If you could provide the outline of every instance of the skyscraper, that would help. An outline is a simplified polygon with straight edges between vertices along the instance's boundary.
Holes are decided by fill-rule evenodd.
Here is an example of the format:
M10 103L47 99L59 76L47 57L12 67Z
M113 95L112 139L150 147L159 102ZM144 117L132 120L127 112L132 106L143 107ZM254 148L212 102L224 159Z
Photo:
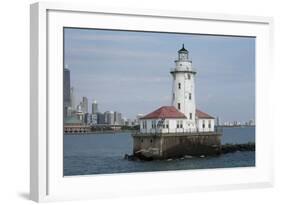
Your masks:
M63 99L64 115L66 118L67 114L67 110L70 105L70 100L71 102L70 95L70 71L71 70L67 69L67 65L65 69L64 67L63 78Z
M88 101L87 97L83 97L82 100L82 110L84 113L88 113Z
M92 114L98 113L98 105L97 101L94 101L92 104Z
M75 111L75 107L76 105L75 100L74 87L71 87L70 90L70 105L73 111L74 109Z
M105 115L102 113L98 112L97 115L97 123L100 124L105 124Z
M122 118L122 114L118 112L115 111L114 114L114 124L117 125L121 125Z
M105 123L111 125L115 124L114 123L114 112L112 111L106 111L104 114L105 119Z

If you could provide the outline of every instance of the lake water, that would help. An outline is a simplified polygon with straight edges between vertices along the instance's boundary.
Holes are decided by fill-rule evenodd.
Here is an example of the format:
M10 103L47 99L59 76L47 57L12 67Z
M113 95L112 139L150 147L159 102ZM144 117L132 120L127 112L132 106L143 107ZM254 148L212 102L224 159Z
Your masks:
M117 133L113 134L90 134L68 135L64 136L64 176L98 174L121 173L138 172L157 171L180 170L215 168L244 167L255 166L255 152L239 152L224 154L216 156L201 158L196 157L189 159L180 160L180 159L169 161L165 160L153 161L129 161L124 159L124 154L132 154L133 140L130 133ZM231 143L242 143L255 142L255 127L247 127L245 128L223 128L222 144Z

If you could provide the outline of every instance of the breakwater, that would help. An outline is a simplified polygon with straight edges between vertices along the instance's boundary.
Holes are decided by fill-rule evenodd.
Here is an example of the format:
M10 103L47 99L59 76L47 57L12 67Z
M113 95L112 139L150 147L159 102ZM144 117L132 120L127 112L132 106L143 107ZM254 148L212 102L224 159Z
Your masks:
M251 142L244 144L225 144L221 146L221 152L222 154L231 153L239 151L255 151L255 143L249 143Z
M250 143L238 144L227 144L221 145L220 150L221 151L216 152L216 155L226 154L229 153L240 152L251 151L255 151L255 143L248 142ZM151 161L155 159L152 157L148 157L141 155L131 155L125 154L124 159L131 161L140 161L138 160L145 161ZM196 157L204 158L207 156L202 154L203 155L186 155L178 157L172 157L165 160L178 159L190 159Z

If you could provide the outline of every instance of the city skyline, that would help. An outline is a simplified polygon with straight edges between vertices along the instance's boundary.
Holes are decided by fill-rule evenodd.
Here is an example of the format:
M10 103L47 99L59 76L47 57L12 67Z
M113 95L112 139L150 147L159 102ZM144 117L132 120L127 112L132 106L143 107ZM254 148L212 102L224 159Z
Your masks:
M196 98L199 109L203 109L215 117L219 116L222 121L231 121L235 120L244 122L255 118L255 39L251 38L177 34L113 31L78 29L65 29L65 64L71 72L71 87L74 87L76 100L86 96L90 105L95 101L99 102L99 110L117 110L128 118L134 118L138 114L147 114L152 108L157 108L161 105L170 105L172 80L169 71L174 66L172 62L176 59L176 52L183 42L186 45L198 74L196 81Z

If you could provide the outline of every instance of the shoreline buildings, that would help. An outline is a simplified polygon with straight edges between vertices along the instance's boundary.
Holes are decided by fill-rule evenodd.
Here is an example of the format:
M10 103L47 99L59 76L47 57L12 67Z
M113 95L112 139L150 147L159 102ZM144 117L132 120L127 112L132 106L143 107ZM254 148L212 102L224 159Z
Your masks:
M133 134L134 142L134 146L133 151L134 155L140 158L161 158L180 157L186 155L217 154L220 150L220 133L215 132L215 118L206 113L196 109L195 96L195 78L196 72L192 66L192 62L189 58L189 52L183 46L178 52L178 58L175 62L175 68L170 71L173 79L172 88L172 102L170 106L163 106L156 110L140 118L140 129L138 133Z

